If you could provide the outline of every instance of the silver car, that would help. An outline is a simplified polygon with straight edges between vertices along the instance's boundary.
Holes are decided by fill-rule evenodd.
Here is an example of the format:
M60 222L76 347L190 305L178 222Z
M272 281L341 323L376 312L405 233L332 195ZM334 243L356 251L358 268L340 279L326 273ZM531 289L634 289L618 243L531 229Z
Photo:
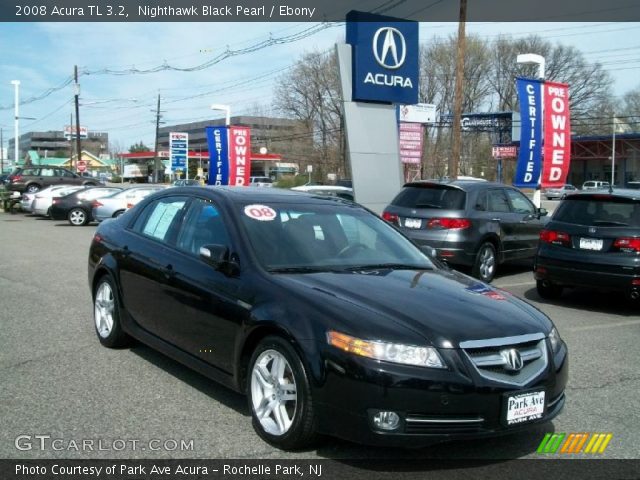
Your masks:
M47 195L49 192L53 192L65 188L70 187L73 185L63 184L61 185L57 185L51 186L39 191L31 193L26 193L22 194L20 202L21 206L21 211L29 213L33 213L34 202L37 194L43 194Z
M65 185L60 188L54 188L60 186L54 186L46 188L35 193L35 197L31 209L32 213L39 215L49 216L49 210L52 204L54 197L61 197L86 188L85 186L79 185Z
M561 187L557 188L550 188L545 190L544 194L548 201L556 198L563 199L569 194L577 192L579 190L571 184L566 184Z
M146 196L168 187L161 185L144 185L146 186L133 187L93 201L92 215L95 221L100 222L108 218L113 218L117 217L126 211L132 205L136 203Z

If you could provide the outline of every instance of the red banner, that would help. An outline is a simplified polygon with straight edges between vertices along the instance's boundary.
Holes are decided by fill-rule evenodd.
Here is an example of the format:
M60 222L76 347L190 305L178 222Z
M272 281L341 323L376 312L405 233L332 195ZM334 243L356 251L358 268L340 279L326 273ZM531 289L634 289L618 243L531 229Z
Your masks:
M562 187L566 182L570 164L570 154L571 138L568 84L544 82L544 135L543 168L541 179L541 188Z
M400 122L399 129L399 145L401 162L407 164L421 164L423 146L424 126L421 124L416 123Z
M229 181L228 185L233 186L246 186L249 184L250 172L250 128L246 127L239 127L233 126L229 128Z

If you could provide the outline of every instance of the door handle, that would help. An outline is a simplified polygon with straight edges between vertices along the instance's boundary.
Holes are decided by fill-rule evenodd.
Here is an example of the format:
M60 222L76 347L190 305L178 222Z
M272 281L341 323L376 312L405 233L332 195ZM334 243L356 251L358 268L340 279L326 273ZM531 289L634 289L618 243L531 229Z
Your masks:
M500 222L502 220L499 218L492 218L491 220L496 222Z
M176 273L171 264L169 264L164 267L160 269L167 280L174 277Z

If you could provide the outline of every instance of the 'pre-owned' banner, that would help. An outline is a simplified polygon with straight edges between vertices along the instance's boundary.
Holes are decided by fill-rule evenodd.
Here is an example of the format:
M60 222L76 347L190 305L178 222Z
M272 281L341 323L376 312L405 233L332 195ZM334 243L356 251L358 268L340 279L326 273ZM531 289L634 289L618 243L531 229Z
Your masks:
M569 169L570 162L571 131L570 126L569 93L567 84L548 82L544 82L544 152L543 171L541 179L542 188L560 187L565 184Z
M540 173L542 146L542 116L541 81L533 79L517 78L516 84L520 106L521 120L521 126L520 147L515 177L513 184L518 187L535 188L538 184Z
M228 185L237 186L245 186L249 184L250 168L250 127L239 127L233 126L229 128L229 178Z
M210 159L209 166L208 185L229 185L229 179L228 127L206 127L206 132Z

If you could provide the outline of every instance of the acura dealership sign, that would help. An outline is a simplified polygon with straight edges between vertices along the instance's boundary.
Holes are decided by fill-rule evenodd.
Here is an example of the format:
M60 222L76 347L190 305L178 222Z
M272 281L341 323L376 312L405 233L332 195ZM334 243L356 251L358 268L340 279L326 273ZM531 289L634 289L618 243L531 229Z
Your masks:
M354 101L362 101L388 103L414 104L418 102L418 49L419 42L418 23L394 18L354 11L347 14L347 41L352 47L352 82L352 97Z

